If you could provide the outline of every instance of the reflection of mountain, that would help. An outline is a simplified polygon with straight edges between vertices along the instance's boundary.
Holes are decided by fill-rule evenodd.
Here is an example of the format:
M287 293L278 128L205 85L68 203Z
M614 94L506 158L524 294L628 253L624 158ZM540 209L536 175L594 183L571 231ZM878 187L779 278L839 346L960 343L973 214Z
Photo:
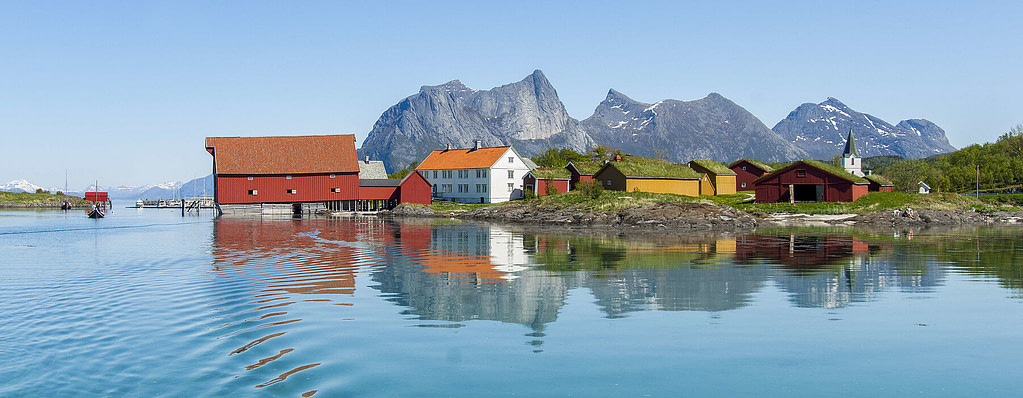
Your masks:
M457 322L480 319L522 324L541 332L545 325L554 321L570 286L565 282L571 279L552 277L541 271L524 267L526 260L522 245L522 235L509 233L495 226L481 227L470 225L444 225L438 226L402 224L400 237L403 252L389 258L388 265L372 275L382 293L394 294L388 300L410 308L405 312L419 316L421 319Z
M767 278L768 270L764 267L746 267L732 264L730 260L735 250L735 238L716 238L706 241L697 238L692 242L655 244L645 241L625 241L613 239L598 239L582 237L567 238L537 236L531 238L530 250L535 252L537 261L547 269L560 271L571 270L588 270L594 272L591 277L583 279L582 285L589 288L597 299L597 303L609 317L618 317L628 312L646 310L681 311L685 310L718 311L740 308L750 302L750 295L758 290Z

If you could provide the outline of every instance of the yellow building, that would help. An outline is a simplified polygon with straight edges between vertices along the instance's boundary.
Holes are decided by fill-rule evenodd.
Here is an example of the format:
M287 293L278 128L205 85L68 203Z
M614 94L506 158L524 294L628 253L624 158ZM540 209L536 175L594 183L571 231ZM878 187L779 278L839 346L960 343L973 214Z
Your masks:
M689 167L695 171L704 175L701 179L700 186L700 195L717 195L732 194L736 193L736 173L723 164L712 160L694 160L689 162Z
M700 196L700 182L702 175L685 165L662 160L633 157L629 156L622 160L609 162L602 166L593 176L595 181L602 185L604 189L629 192L637 192L666 193L691 196Z

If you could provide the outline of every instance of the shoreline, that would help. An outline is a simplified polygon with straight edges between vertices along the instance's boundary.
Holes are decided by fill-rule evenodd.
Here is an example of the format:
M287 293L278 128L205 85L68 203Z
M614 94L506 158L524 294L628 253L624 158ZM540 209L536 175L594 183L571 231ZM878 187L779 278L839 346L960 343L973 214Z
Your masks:
M529 203L494 206L440 214L425 206L400 205L392 210L380 213L381 216L422 218L450 218L475 221L482 221L546 229L551 228L579 230L609 230L617 232L655 232L676 231L690 233L698 231L717 232L743 232L766 228L785 227L852 227L870 229L928 229L932 228L1002 226L1006 227L1023 226L1023 212L998 211L986 213L974 211L934 210L929 209L910 211L879 210L860 214L840 214L832 215L793 213L750 214L726 205L701 203L660 202L655 204L628 208L614 211L590 211L569 207L546 206Z

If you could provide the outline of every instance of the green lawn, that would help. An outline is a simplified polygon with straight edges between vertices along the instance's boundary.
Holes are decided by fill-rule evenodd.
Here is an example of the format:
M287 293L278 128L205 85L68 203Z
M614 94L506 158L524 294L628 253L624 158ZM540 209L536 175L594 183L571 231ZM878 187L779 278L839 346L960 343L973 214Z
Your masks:
M52 205L57 206L64 201L70 201L75 204L81 206L89 204L84 198L47 193L28 193L0 192L0 204L30 205L34 204L41 205Z

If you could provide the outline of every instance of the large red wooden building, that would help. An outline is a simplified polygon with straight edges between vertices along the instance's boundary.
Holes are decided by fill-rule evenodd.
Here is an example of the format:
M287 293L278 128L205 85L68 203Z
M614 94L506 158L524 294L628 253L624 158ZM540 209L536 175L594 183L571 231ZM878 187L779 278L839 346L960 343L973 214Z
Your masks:
M360 168L356 153L354 135L323 135L318 136L250 137L206 137L206 149L213 156L214 200L226 212L248 212L275 209L281 212L299 213L305 210L375 210L403 202L429 203L430 185L421 177L407 178L392 186L381 187L374 183L359 181ZM387 202L367 205L368 200ZM421 191L426 191L425 199L421 197Z
M868 181L864 178L853 175L839 168L816 161L799 161L758 179L754 181L755 195L755 202L760 203L791 202L849 202L854 201L868 192Z

